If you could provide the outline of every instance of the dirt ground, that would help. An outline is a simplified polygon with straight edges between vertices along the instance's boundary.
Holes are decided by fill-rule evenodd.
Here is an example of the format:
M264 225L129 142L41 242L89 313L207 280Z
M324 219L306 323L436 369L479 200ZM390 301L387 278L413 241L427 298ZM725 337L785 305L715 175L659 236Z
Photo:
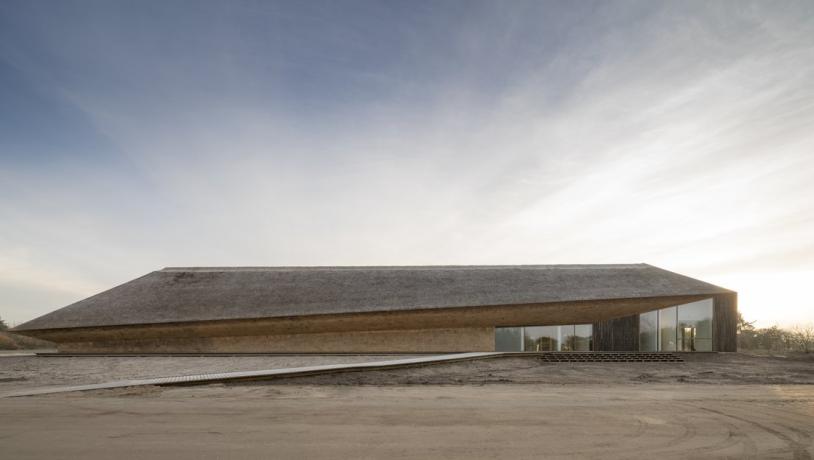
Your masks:
M88 459L171 458L176 460L207 458L547 458L781 458L810 459L814 454L814 361L806 357L786 359L727 354L689 356L682 364L609 363L605 364L544 364L532 357L485 360L389 371L361 372L243 384L184 387L148 387L31 397L0 399L0 458L77 458ZM97 371L106 378L162 362L163 370L216 366L209 358L123 358L142 362L110 366L109 358L29 358L16 366L34 374L45 368L52 383L65 373L77 384L80 369ZM0 372L11 375L6 364L10 358L0 358ZM290 360L289 364L301 365L300 357L274 357Z
M281 380L276 384L374 385L428 384L433 385L475 385L495 383L522 384L623 384L668 383L725 384L737 385L752 384L814 384L814 354L782 358L729 353L683 354L684 363L546 363L533 356L477 360L409 369L401 369L303 377Z
M0 450L4 458L127 459L158 458L184 459L297 458L592 458L615 459L640 458L811 458L814 432L814 385L762 385L624 384L602 385L491 384L487 385L397 385L391 386L275 385L148 388L0 400Z
M371 371L276 380L273 384L314 385L399 385L426 384L447 385L503 383L522 384L622 384L661 383L750 384L814 384L814 354L789 357L771 357L740 354L684 354L685 363L544 363L533 356L479 360L389 371ZM313 355L214 357L50 357L0 355L0 394L31 388L99 383L131 379L175 376L218 372L284 368L314 365L378 361L408 357L413 355Z
M57 386L91 384L133 379L176 376L221 372L284 368L328 364L366 362L392 359L406 355L305 355L283 356L167 357L61 357L19 356L12 352L0 353L0 394L24 389Z

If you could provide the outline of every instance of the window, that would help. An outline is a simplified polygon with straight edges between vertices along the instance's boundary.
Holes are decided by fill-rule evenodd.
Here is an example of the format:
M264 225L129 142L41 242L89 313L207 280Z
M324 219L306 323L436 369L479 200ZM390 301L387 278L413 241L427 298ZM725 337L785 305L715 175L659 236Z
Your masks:
M559 351L559 326L534 326L532 327L524 327L523 344L524 342L524 351Z
M644 351L712 351L712 343L713 299L704 300L644 313L639 315L639 350Z
M592 324L582 324L580 325L545 326L505 327L495 327L495 350L507 352L526 351L532 352L543 351L592 351Z
M658 341L659 337L658 328L658 311L651 311L639 315L639 347L640 351L658 351Z
M575 331L575 326L571 325L566 326L559 326L559 333L560 351L574 351L575 347L575 341L576 339L574 331Z
M660 339L660 346L659 350L664 351L676 351L676 336L677 308L675 307L668 307L658 311L658 315Z
M581 324L575 326L574 342L573 351L591 351L593 347L592 344L592 324Z
M707 299L683 305L678 307L678 326L677 349L681 351L712 351L712 320L713 304L712 299Z
M506 327L502 328L495 328L495 351L516 352L522 351L522 328L518 327Z

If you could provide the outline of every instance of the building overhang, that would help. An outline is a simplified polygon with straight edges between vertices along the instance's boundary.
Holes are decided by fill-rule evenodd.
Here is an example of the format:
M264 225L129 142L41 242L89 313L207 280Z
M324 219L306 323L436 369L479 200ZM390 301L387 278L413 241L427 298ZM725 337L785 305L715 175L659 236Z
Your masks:
M712 297L708 294L612 299L509 305L503 305L398 311L379 311L356 313L201 321L156 323L129 325L21 330L18 333L58 343L83 342L109 342L190 338L333 333L367 331L500 327L523 325L559 325L592 323L700 300Z

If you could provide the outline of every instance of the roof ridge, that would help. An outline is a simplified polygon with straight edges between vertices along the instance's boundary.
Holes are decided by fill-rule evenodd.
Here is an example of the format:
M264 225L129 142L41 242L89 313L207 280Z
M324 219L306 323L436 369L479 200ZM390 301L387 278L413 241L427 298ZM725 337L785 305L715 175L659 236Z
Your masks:
M444 269L513 269L517 268L524 269L573 269L596 268L643 268L651 265L640 263L629 263L627 264L527 264L505 265L389 265L375 266L369 265L303 266L218 266L164 267L160 271L167 272L190 271L251 271L274 270L352 270L356 269L367 270L384 270L419 269L423 270Z

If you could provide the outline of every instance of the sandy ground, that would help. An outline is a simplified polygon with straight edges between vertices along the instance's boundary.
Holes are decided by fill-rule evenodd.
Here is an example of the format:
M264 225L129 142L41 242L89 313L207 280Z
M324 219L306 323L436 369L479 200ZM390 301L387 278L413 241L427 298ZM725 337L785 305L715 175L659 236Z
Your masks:
M8 352L0 355L0 394L24 389L55 386L89 384L141 378L148 378L220 372L283 368L314 365L365 362L392 359L409 355L309 355L287 356L205 357L57 357L19 356L18 353Z
M175 458L518 458L781 458L810 459L814 454L814 359L781 359L728 354L689 356L684 364L544 364L533 357L497 359L388 371L362 372L243 384L184 387L146 387L31 397L0 399L0 458L80 458L84 459ZM235 370L256 365L302 365L305 359L348 362L348 356L213 358L0 358L0 375L28 376L26 382L75 383L129 377L139 369L153 369L156 376L183 369L199 371L225 365ZM17 359L14 372L5 364ZM81 378L82 371L98 373Z
M625 384L656 383L759 384L814 384L814 355L791 358L777 358L735 354L684 354L685 363L544 363L533 356L526 357L491 359L387 371L372 371L277 380L274 384L315 385L396 385L426 384L447 385L502 383L527 384ZM4 356L0 353L0 394L25 389L55 386L100 383L121 380L232 371L285 368L313 365L378 361L414 356L410 355L311 355L232 357L69 357Z
M814 384L814 355L789 358L777 358L725 353L684 354L685 363L544 363L533 356L492 359L454 363L411 369L401 369L294 378L281 380L275 384L374 385L391 385L412 384L435 385L475 385L495 383L528 384L638 384L647 383L730 384L734 385L755 384Z
M0 450L4 458L128 459L133 458L212 459L253 458L599 458L811 458L814 429L814 385L704 385L684 384L544 385L492 384L488 385L301 386L293 385L176 387L167 389L147 388L0 400Z

